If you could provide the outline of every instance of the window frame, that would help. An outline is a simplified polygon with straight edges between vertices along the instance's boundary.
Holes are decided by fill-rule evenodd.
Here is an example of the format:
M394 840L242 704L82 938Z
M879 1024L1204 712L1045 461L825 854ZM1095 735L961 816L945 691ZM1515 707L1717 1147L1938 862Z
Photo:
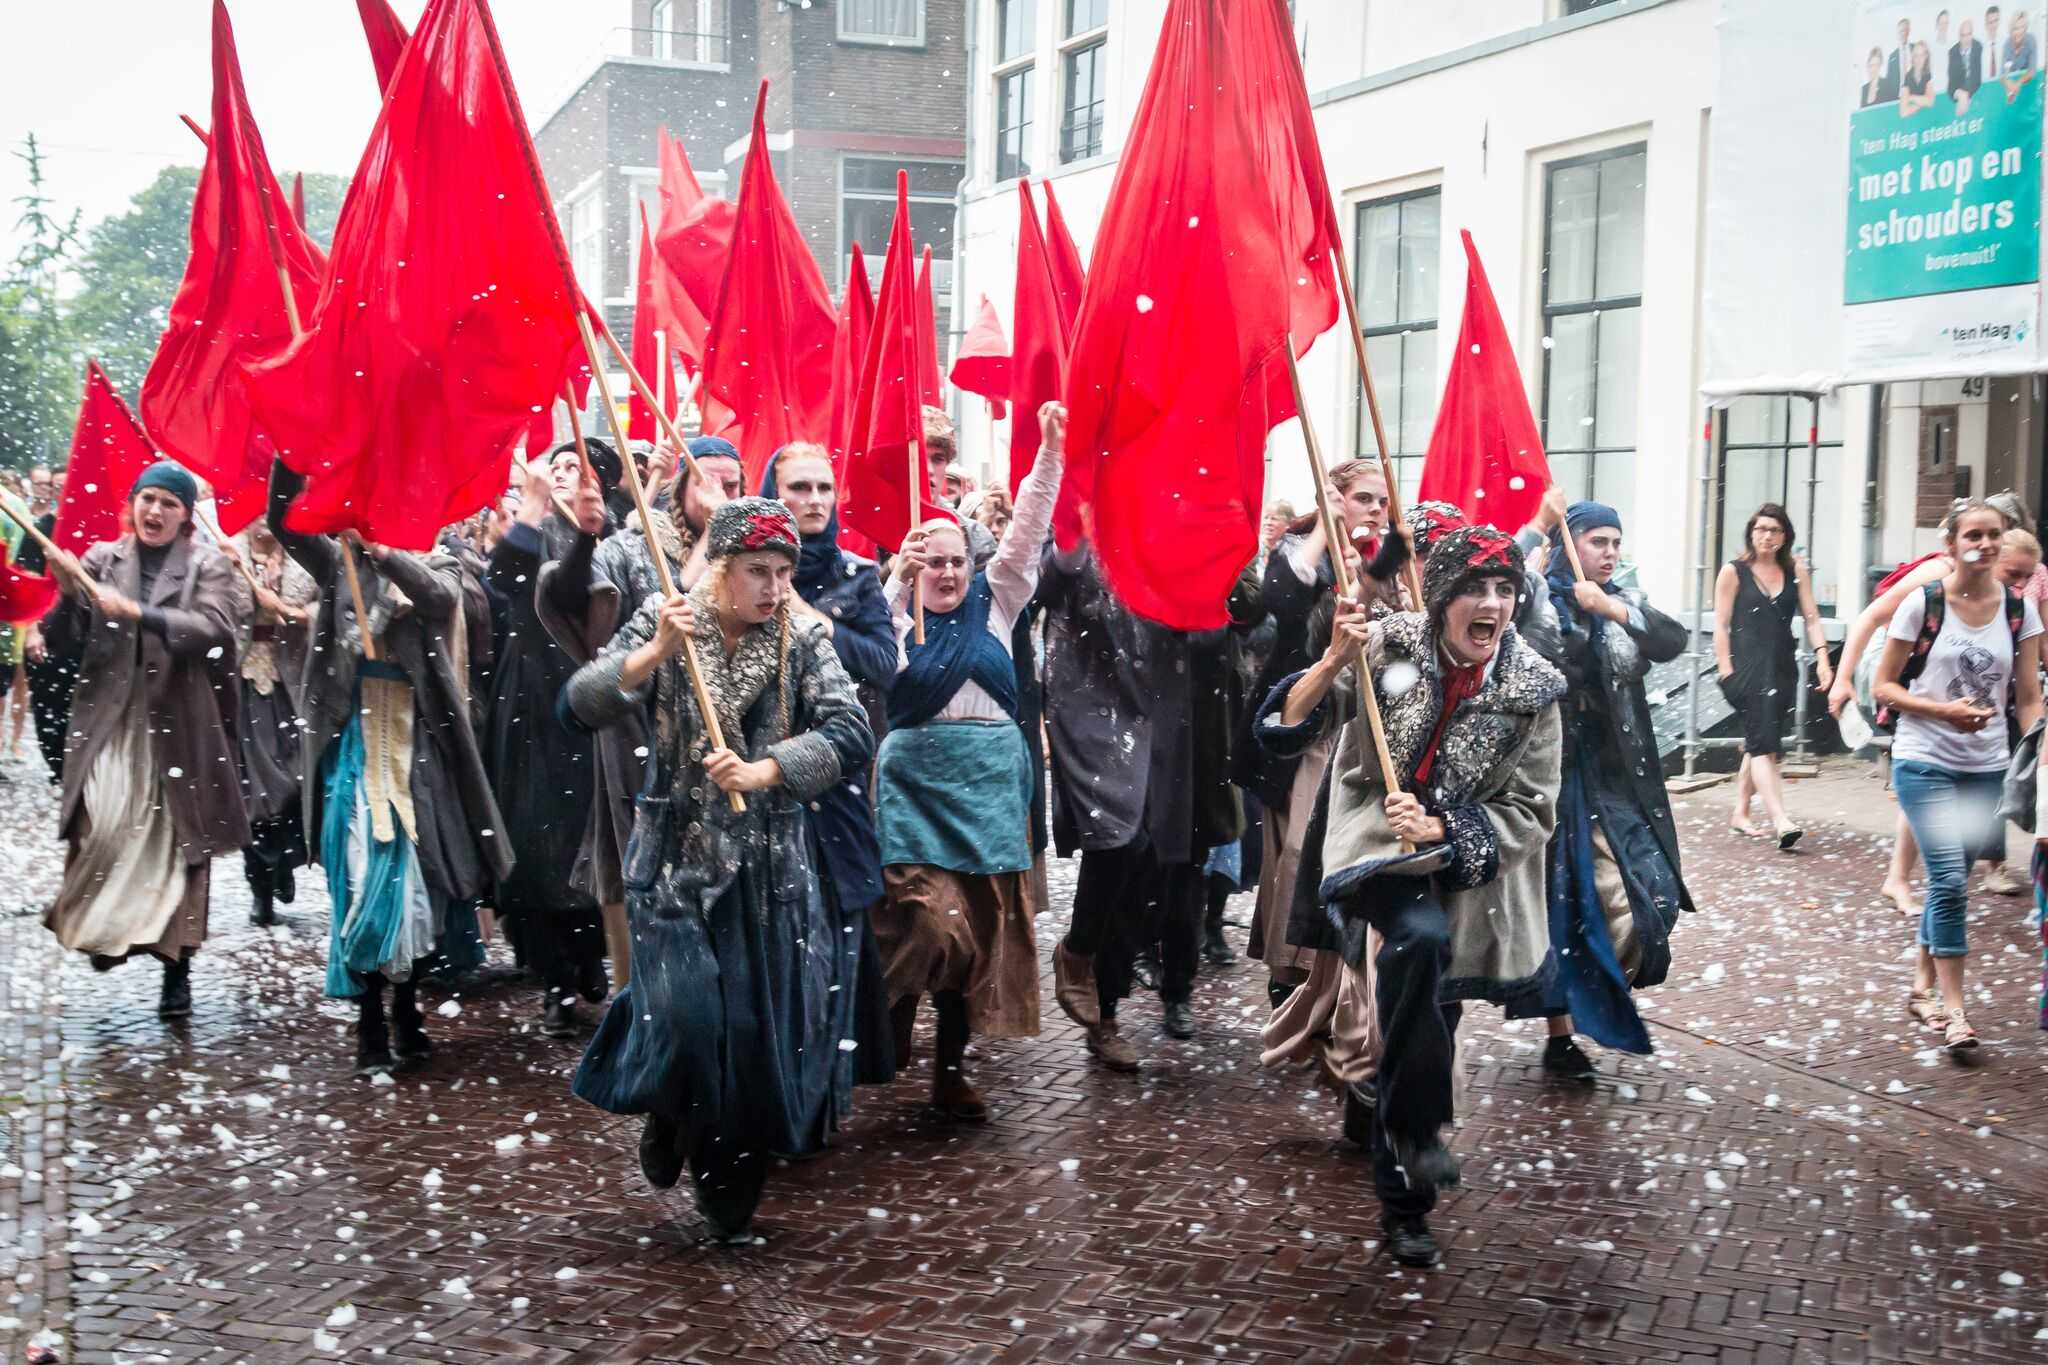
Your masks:
M1728 518L1731 509L1745 520L1754 508L1730 507L1729 496L1738 457L1761 457L1767 474L1773 456L1782 460L1775 489L1764 479L1766 495L1788 510L1802 535L1791 550L1807 559L1818 608L1824 617L1836 616L1847 586L1835 581L1830 566L1816 552L1823 538L1818 502L1825 500L1838 504L1828 510L1839 513L1840 488L1830 488L1830 455L1838 456L1844 447L1840 410L1834 413L1834 431L1830 436L1817 394L1784 392L1736 395L1731 401L1726 418L1715 425L1717 435L1714 524L1718 561L1739 555L1741 547L1727 544L1731 532L1739 538L1741 529ZM1784 404L1761 440L1733 436L1735 404L1759 401ZM1814 458L1813 483L1799 461L1803 455ZM1922 408L1922 412L1956 412L1951 408ZM1831 543L1824 547L1832 554L1837 548ZM1832 590L1823 601L1822 587Z
M1040 42L1041 5L1045 0L993 0L991 31L997 36L991 54L994 59L990 76L991 180L998 185L1029 178L1034 172L1034 148L1030 143L1037 124L1035 108ZM1021 77L1023 121L1019 124L1019 164L1012 174L1005 174L1004 145L1006 128L1003 122L1005 90L1010 81ZM1005 54L1001 48L1005 4L1029 4L1032 8L1020 53Z
M1541 274L1538 298L1543 360L1539 375L1538 421L1546 453L1552 457L1560 453L1585 460L1581 487L1564 490L1570 500L1597 496L1600 458L1618 456L1633 460L1640 448L1640 404L1631 404L1639 410L1637 428L1626 445L1602 445L1599 424L1600 334L1604 314L1635 310L1638 330L1635 382L1641 384L1640 323L1644 295L1640 275L1634 293L1608 296L1598 294L1601 233L1599 195L1605 184L1597 186L1593 220L1593 248L1590 268L1591 298L1557 304L1550 297L1556 236L1552 208L1552 186L1558 172L1641 156L1645 190L1643 219L1638 225L1639 240L1647 247L1647 218L1648 142L1636 141L1543 163L1541 185ZM1552 370L1555 360L1555 319L1574 316L1591 316L1592 330L1589 349L1591 372L1586 408L1593 420L1591 440L1560 446L1551 433Z
M837 41L843 44L910 49L920 49L927 46L929 26L929 0L912 0L916 5L916 35L910 37L849 31L847 26L850 7L844 0L835 0L835 32Z
M1055 163L1061 166L1076 165L1099 159L1106 154L1108 68L1109 6L1105 4L1102 24L1083 30L1070 32L1066 29L1077 0L1054 0L1059 6L1059 29L1063 33L1055 54L1057 78L1057 140ZM1101 53L1098 82L1092 107L1096 109L1096 134L1092 151L1071 155L1069 138L1073 108L1071 102L1071 64L1090 49L1099 49Z
M851 243L846 205L851 201L894 204L893 170L904 164L906 159L863 153L842 153L837 162L838 187L836 252L838 276L834 283L836 289L843 288L849 268ZM949 160L916 159L918 164L943 165L954 168L957 173L954 183L943 190L919 190L914 179L909 194L910 205L949 207L956 205L959 180L966 175L965 163ZM890 185L886 190L849 187L848 165L857 162L888 166L892 169ZM934 251L934 293L939 295L941 275L949 283L959 250L957 240L948 241L950 254L943 256ZM871 283L879 283L871 275L882 265L882 256L870 255ZM913 248L921 251L922 244L913 241Z
M1436 244L1439 272L1443 253L1442 208L1443 185L1435 183L1359 201L1353 205L1353 276L1360 300L1367 296L1365 282L1366 217L1372 210L1403 206L1429 198L1437 199L1439 226ZM1395 377L1398 386L1405 376L1407 345L1426 331L1426 344L1440 349L1441 299L1440 290L1430 317L1374 325L1361 319L1360 332L1368 344L1375 339L1390 336L1401 339L1403 363ZM1418 482L1427 447L1410 453L1399 448L1403 423L1399 412L1395 413L1387 456L1404 499L1415 485L1404 478L1412 461ZM1362 378L1354 386L1356 452L1359 457L1378 456L1378 446ZM1387 388L1384 375L1375 375L1375 391L1384 418ZM1427 399L1434 405L1440 405L1440 372ZM1405 386L1398 389L1403 412L1407 401ZM1401 311L1397 270L1396 314Z
M562 204L562 218L572 271L585 295L606 299L607 244L606 179L601 173L578 187ZM587 206L594 212L595 221L589 238L594 242L594 262L588 279L576 268L579 249L584 238L578 231L577 214Z

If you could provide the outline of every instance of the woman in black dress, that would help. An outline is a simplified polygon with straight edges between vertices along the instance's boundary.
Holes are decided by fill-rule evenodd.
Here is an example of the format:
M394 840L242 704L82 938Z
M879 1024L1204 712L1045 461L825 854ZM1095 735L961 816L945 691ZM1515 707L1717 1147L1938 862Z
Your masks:
M1778 761L1785 726L1799 683L1791 626L1796 616L1803 618L1815 653L1818 684L1824 690L1832 684L1832 671L1806 564L1792 555L1793 527L1784 507L1767 503L1755 510L1745 529L1745 553L1722 567L1715 588L1715 650L1722 692L1744 721L1743 758L1730 825L1742 834L1758 834L1748 815L1751 792L1761 797L1782 849L1789 849L1803 833L1786 813Z

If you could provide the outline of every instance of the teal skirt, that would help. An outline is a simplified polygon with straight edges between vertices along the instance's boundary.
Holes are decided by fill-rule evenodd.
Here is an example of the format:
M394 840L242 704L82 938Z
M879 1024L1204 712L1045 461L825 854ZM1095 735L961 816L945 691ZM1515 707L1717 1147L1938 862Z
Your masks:
M876 818L883 865L922 864L970 875L989 875L1029 870L1032 864L1029 817L1033 778L1023 734L1014 722L936 721L888 733L879 749L876 780Z

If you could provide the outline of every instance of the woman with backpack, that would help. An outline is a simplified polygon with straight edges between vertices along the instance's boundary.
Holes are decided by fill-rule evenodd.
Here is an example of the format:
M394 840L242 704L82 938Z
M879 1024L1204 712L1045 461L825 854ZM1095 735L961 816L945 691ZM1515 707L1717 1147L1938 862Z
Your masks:
M1974 499L1951 517L1946 546L1954 567L1942 580L1907 598L1891 620L1874 690L1875 699L1899 716L1892 750L1892 780L1927 869L1928 890L1920 921L1918 966L1907 1008L1914 1018L1942 1033L1952 1054L1974 1049L1980 1041L1964 1010L1965 888L1970 862L2003 835L1997 811L2008 761L2008 707L2015 707L2022 732L2043 715L2038 655L2041 621L2034 605L1997 581L1994 570L2004 523L1998 508Z
M1743 834L1757 833L1747 817L1751 790L1761 797L1782 851L1790 849L1803 834L1786 812L1778 763L1785 726L1800 683L1790 629L1795 616L1803 620L1816 656L1817 681L1824 692L1834 681L1807 567L1792 554L1793 524L1784 507L1766 502L1753 513L1744 530L1745 553L1722 567L1715 588L1715 647L1721 690L1744 722L1743 757L1731 827Z

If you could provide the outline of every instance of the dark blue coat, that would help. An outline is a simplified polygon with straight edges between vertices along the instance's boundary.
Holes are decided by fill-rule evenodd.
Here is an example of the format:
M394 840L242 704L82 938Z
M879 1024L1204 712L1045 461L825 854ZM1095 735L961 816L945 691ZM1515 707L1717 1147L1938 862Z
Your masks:
M798 585L804 600L833 621L832 644L841 663L860 688L864 702L885 696L897 670L898 645L875 562L842 550L838 570L821 585ZM847 910L865 909L883 898L883 884L866 769L848 776L815 801L812 819L829 881ZM884 708L869 704L871 719Z

